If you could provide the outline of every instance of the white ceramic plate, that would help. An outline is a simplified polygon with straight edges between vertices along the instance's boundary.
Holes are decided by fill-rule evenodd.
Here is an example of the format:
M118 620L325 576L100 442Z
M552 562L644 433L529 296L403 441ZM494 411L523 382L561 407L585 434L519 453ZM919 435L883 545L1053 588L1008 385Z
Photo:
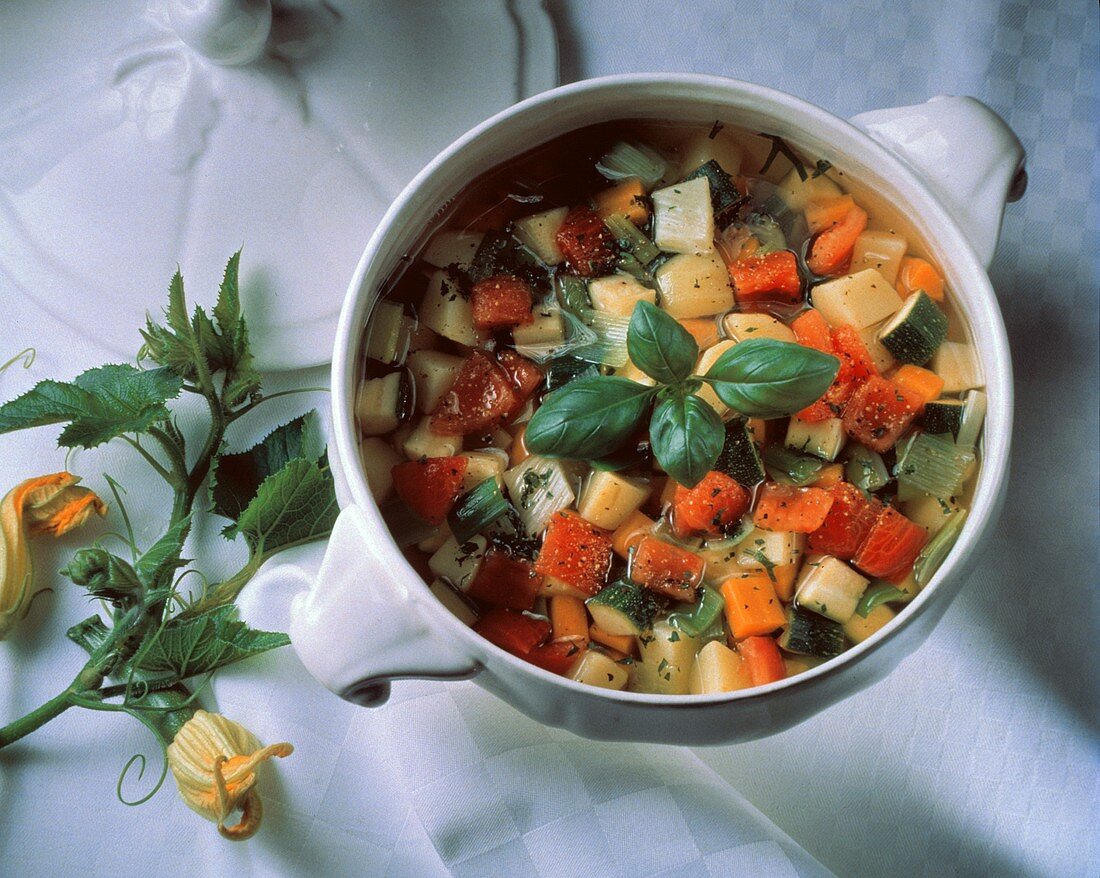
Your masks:
M0 6L0 240L0 267L24 296L126 360L134 356L145 312L161 308L168 280L179 264L191 302L212 303L228 255L243 245L242 289L260 367L272 370L318 365L330 357L339 307L364 244L393 197L422 166L457 135L506 106L557 84L557 49L553 27L539 0L364 0L276 2L270 55L241 68L212 65L177 39L166 13L166 1L101 4L45 0Z

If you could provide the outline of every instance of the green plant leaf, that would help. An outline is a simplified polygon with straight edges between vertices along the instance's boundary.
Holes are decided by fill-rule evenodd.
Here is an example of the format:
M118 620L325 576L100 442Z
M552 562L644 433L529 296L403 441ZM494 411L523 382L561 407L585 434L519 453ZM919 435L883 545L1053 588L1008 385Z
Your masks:
M147 587L162 588L166 585L162 580L168 574L186 565L188 561L181 558L183 545L190 527L191 518L188 516L176 523L142 555L135 566L136 574Z
M674 317L649 303L642 301L636 305L632 314L627 337L628 353L633 364L651 377L665 384L675 384L689 377L698 358L698 346L695 340Z
M110 630L98 615L94 615L69 628L66 633L67 637L90 654L106 642L110 634Z
M264 479L255 496L225 533L231 539L243 533L253 555L267 557L283 549L324 537L332 530L338 511L332 476L329 468L315 460L297 458L290 461L278 471Z
M747 417L774 418L789 416L810 405L822 396L832 383L839 368L839 360L835 357L801 345L769 339L750 339L736 345L721 355L703 378L713 387L718 397L731 408Z
M656 389L623 378L598 376L577 379L548 395L529 423L525 432L525 443L530 451L541 455L579 459L602 458L612 453L640 427Z
M57 423L68 423L58 441L60 446L91 448L125 433L142 433L159 421L166 420L169 414L165 401L180 394L182 381L168 369L141 370L132 366L115 364L98 367L84 372L71 383L48 380L39 383L28 392L0 407L0 433Z
M77 585L86 589L91 596L118 603L136 600L142 594L143 585L133 567L126 561L100 548L92 547L78 550L67 566L60 571Z
M233 605L223 605L193 616L171 619L142 649L135 657L136 668L146 674L172 676L180 681L291 643L286 634L253 629L237 618L237 608Z
M650 437L655 457L665 471L678 483L692 488L713 468L723 446L724 432L721 420L710 404L694 395L671 392L657 404L650 425Z

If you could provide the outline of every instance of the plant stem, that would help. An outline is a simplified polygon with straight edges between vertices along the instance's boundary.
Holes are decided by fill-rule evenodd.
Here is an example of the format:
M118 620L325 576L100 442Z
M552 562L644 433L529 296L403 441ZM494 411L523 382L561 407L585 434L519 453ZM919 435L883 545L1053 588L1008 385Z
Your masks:
M0 729L0 749L21 739L55 718L72 706L73 687L71 686L65 690L25 715Z

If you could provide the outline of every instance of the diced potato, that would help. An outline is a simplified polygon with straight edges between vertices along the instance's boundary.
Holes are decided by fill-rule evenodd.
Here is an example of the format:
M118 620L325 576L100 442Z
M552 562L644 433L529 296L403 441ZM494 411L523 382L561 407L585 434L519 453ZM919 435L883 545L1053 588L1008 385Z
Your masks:
M599 651L591 649L584 652L580 660L570 673L570 678L579 682L608 689L621 690L626 687L630 679L630 672L629 667L620 664L607 655Z
M823 663L825 659L813 656L788 653L783 655L784 665L785 665L788 677L804 672L818 666Z
M448 610L467 626L472 626L477 622L478 616L472 605L449 585L441 579L436 579L429 586L430 591Z
M402 450L408 459L415 460L426 458L452 456L458 453L462 447L462 436L443 436L430 431L430 418L426 415L418 423L402 444Z
M720 342L704 351L700 356L695 369L695 374L704 375L715 363L722 354L736 346L738 340L728 340ZM712 387L705 383L694 393L709 404L719 416L725 416L729 411L729 407L719 399Z
M408 348L409 339L406 329L406 321L402 304L384 300L374 303L368 323L365 351L367 357L389 365L398 364L403 360Z
M797 583L795 601L800 606L843 624L851 618L869 580L835 557L814 554L807 559Z
M507 455L502 453L496 453L489 451L472 451L463 453L459 455L467 460L467 465L464 475L461 489L463 493L467 492L491 477L501 478L507 466Z
M624 216L637 226L642 226L648 221L649 212L645 186L638 178L628 178L615 185L597 192L593 196L594 210L604 221L616 213Z
M393 487L392 470L402 459L388 442L377 438L363 438L360 443L359 450L362 467L372 494L376 502L380 504L390 496Z
M966 390L985 387L979 362L970 344L946 341L941 344L932 358L930 368L944 380L943 393L958 393Z
M900 505L902 513L913 522L925 528L931 535L935 535L944 525L952 514L960 508L955 500L950 498L945 500L922 494L919 498L904 501Z
M795 343L795 333L781 322L768 314L750 313L729 313L723 319L723 327L729 338L739 341L755 338L768 338L780 341Z
M645 301L656 305L656 291L645 286L631 274L617 273L610 276L596 278L588 282L588 292L593 308L618 316L630 318L638 301Z
M883 320L864 329L859 330L859 334L876 368L880 373L884 373L893 367L896 363L895 359L892 354L881 342L878 337L880 331L887 321Z
M792 210L803 210L810 200L820 201L837 198L844 194L836 184L825 175L812 176L808 175L804 181L793 167L785 178L779 183L777 193Z
M902 236L892 232L867 230L860 234L855 243L849 270L851 274L866 269L877 269L891 285L895 284L902 259L908 251L908 241Z
M658 248L666 252L685 254L705 254L714 251L715 227L709 182L704 176L654 191L651 196L654 210L654 239Z
M661 297L661 307L677 319L711 316L728 310L733 306L734 296L727 269L721 260L713 256L683 254L671 258L657 269L655 278Z
M641 480L628 478L614 472L594 470L587 480L579 498L578 511L583 518L597 526L611 531L615 530L641 506L649 496L650 486Z
M439 338L435 332L415 319L406 315L402 317L403 323L403 331L408 341L408 353L423 350L434 349L438 346Z
M669 625L667 621L657 621L651 631L644 632L638 639L641 660L636 663L632 686L638 691L666 694L689 694L690 673L699 644L698 638L690 637Z
M711 641L704 645L695 658L689 678L689 690L691 694L709 694L733 691L751 686L751 678L740 654L730 649L719 641Z
M656 380L644 372L636 366L628 359L627 364L616 370L614 375L651 387L656 385Z
M754 527L738 545L738 557L740 565L745 568L767 567L760 558L766 559L769 564L777 568L789 565L799 566L804 559L807 536L802 533L771 531Z
M415 388L416 406L421 413L430 413L436 409L444 395L449 391L460 368L464 362L463 358L444 353L436 350L425 350L415 352L409 355L407 364L413 378Z
M835 461L844 446L846 438L841 418L829 418L823 421L810 423L792 417L789 421L785 442L786 446L829 461Z
M737 176L740 171L743 153L742 147L734 135L729 130L719 130L712 138L709 131L701 131L689 139L682 147L680 165L681 176L685 177L707 162L713 160L730 176Z
M395 372L380 378L364 380L361 384L357 396L356 413L360 431L365 436L373 436L387 433L395 429L400 422L405 400L404 373Z
M487 545L486 537L477 535L461 545L451 536L429 559L428 566L434 575L448 581L461 591L466 591L476 576L483 561Z
M437 333L458 343L470 347L476 346L483 340L483 336L474 327L470 302L462 296L457 285L445 271L436 271L429 280L428 287L418 313L422 323Z
M902 306L902 300L893 286L877 269L866 269L856 273L826 281L813 288L812 295L813 305L831 326L847 325L861 330L890 317Z
M464 268L470 265L484 237L484 233L449 230L443 230L434 235L424 250L422 259L433 266L442 269L454 264Z
M452 534L448 525L444 524L435 528L431 535L426 537L418 542L416 546L418 550L429 554L433 554L437 551L451 538Z
M614 552L625 560L629 558L630 549L635 547L642 537L653 533L656 522L637 510L619 525L612 535L612 543Z
M565 325L560 309L554 305L535 308L533 323L513 327L513 340L517 349L521 354L544 353L563 342L565 335Z
M557 265L563 261L564 257L556 240L556 236L569 212L569 207L559 207L516 220L513 224L514 235L533 252L543 262L548 265Z
M867 639L895 618L897 614L894 610L885 604L879 604L872 609L865 618L855 613L844 623L843 628L844 633L848 639L857 644Z

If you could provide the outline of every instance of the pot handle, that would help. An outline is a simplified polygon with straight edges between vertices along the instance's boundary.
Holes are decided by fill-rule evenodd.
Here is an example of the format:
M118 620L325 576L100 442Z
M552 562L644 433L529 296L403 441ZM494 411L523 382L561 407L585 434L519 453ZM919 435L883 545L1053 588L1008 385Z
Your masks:
M974 98L965 96L937 96L922 104L871 111L854 116L850 121L900 158L914 170L956 221L987 269L991 262L997 245L1005 203L1022 198L1027 185L1024 149L1014 132L991 108Z
M361 508L351 504L342 510L334 526L320 570L310 589L297 594L291 603L289 634L293 647L310 673L330 690L346 700L362 706L378 706L388 700L392 678L463 679L476 675L481 666L430 628L410 591L374 552L374 536Z

